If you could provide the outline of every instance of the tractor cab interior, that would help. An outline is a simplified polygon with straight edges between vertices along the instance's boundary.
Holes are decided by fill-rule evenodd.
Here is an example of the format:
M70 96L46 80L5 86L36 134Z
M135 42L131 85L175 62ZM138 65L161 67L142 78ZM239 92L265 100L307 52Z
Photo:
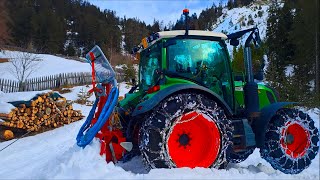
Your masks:
M221 42L217 41L204 40L198 39L176 39L175 43L171 43L167 48L167 53L168 73L182 77L188 79L205 86L213 91L219 95L232 107L233 100L232 99L232 85L230 67L229 62L225 48Z

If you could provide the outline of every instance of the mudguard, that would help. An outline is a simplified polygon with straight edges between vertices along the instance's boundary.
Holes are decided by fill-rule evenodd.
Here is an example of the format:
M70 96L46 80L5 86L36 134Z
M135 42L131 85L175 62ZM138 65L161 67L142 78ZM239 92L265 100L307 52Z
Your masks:
M160 102L170 95L179 91L186 91L184 90L193 91L199 91L210 95L225 111L226 115L230 116L234 115L231 109L221 97L209 89L198 85L192 84L177 84L166 88L159 91L152 97L138 104L134 110L132 114L132 116L136 116L147 112L153 109Z
M262 109L261 112L259 119L255 120L252 124L252 128L255 134L256 146L259 148L261 148L264 144L266 128L272 117L273 116L274 116L279 109L285 106L293 104L296 104L296 102L276 102L278 103L274 103L267 106Z

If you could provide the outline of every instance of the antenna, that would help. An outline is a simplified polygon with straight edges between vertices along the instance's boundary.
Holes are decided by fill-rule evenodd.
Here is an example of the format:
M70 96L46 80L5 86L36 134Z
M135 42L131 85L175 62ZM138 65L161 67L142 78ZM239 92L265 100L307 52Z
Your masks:
M189 18L188 14L189 16L189 9L185 8L183 11L183 15L185 15L185 32L186 30L185 35L188 35L189 33L189 29L188 24Z

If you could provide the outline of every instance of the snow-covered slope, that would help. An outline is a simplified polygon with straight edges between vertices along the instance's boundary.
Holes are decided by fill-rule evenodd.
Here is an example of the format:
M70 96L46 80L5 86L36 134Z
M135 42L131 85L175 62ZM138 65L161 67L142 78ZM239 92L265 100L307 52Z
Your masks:
M73 60L63 58L52 55L46 54L34 54L40 59L41 59L39 62L35 63L35 71L29 77L29 78L46 76L60 74L58 73L80 72L91 72L91 68L89 64ZM10 69L12 66L10 62L6 62L4 63L0 63L0 78L5 79L15 79L14 74L10 73ZM17 58L21 56L21 52L15 51L1 51L0 54L0 58Z
M260 4L253 4L247 7L236 8L229 10L226 8L223 9L223 15L219 17L218 21L217 22L213 27L214 31L220 32L224 32L227 34L235 32L241 30L248 29L254 27L258 27L260 31L261 38L265 38L266 34L267 25L268 11L269 5Z
M254 27L258 27L260 33L261 39L265 39L266 35L267 25L268 13L269 5L264 2L260 1L257 1L251 4L251 5L239 8L234 8L230 10L229 11L227 7L223 9L223 14L219 17L216 24L212 27L214 32L222 32L226 34L229 34L237 31L242 30L248 29ZM232 53L232 48L233 47L228 44L228 48L230 53ZM245 38L242 38L240 44L244 44Z

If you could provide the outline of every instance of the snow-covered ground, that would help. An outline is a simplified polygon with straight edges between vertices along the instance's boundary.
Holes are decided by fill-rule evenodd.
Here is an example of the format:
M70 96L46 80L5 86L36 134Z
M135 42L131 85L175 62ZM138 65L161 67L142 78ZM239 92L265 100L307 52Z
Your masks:
M41 77L45 76L54 75L61 73L78 72L91 72L91 66L86 63L68 59L63 58L52 55L46 54L35 54L35 56L41 60L35 64L36 68L34 72L28 77L30 78L37 77ZM15 79L15 76L9 71L12 66L10 62L6 62L4 63L0 63L0 78L5 79ZM21 52L17 51L1 51L0 54L0 58L7 58L9 59L14 58L18 58L21 54Z
M319 179L319 153L308 169L297 175L287 175L275 170L264 160L260 157L258 149L245 161L239 164L230 164L227 169L223 170L201 168L189 169L191 168L169 169L154 169L150 171L145 170L141 157L137 157L126 163L117 163L119 164L108 163L99 155L100 145L96 139L84 149L78 147L75 143L75 137L84 120L83 120L61 127L57 129L21 139L7 148L0 152L0 179L98 179ZM91 87L80 86L72 88L72 92L63 94L68 100L75 100L80 90L86 90ZM316 126L319 127L319 109L314 109L307 112L316 122ZM73 104L74 109L81 109L84 115L88 115L91 107L77 104ZM131 88L124 83L120 85L120 95L124 95ZM0 143L0 150L13 141L13 140ZM6 95L7 99L14 100L14 92Z

